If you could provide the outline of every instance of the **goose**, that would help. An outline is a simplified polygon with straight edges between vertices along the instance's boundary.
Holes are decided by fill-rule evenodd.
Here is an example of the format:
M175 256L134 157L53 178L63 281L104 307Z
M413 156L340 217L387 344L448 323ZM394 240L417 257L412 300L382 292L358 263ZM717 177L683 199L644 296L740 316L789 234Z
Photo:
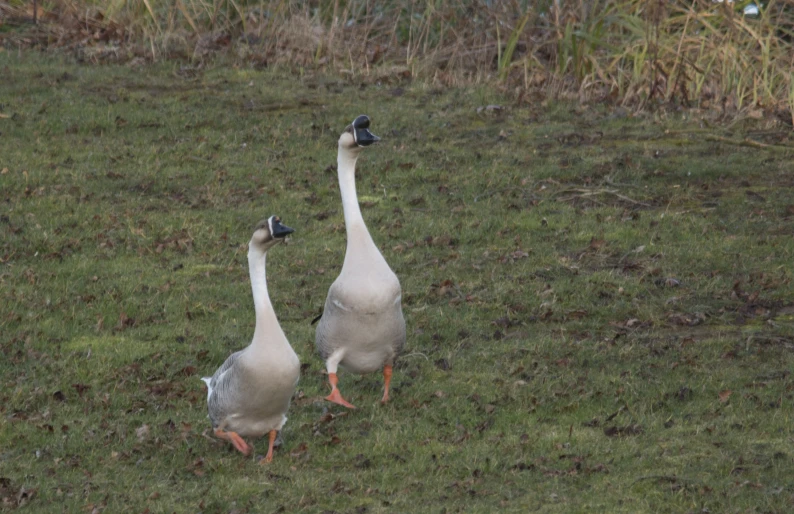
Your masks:
M338 388L338 366L361 375L382 369L384 380L384 391L381 403L385 404L389 398L389 389L394 364L405 343L406 331L401 305L401 284L378 249L368 231L357 200L355 181L355 164L362 149L381 140L369 131L370 119L365 115L360 115L347 127L338 140L338 177L343 207L347 240L346 251L342 270L329 289L315 337L316 348L325 362L331 393L324 399L352 409L356 408L343 398Z
M253 449L242 437L259 437L269 433L269 446L264 462L272 462L275 437L286 422L286 413L299 378L300 364L299 359L281 328L268 295L265 269L267 252L295 230L282 224L279 217L272 216L257 223L249 244L248 257L250 278L254 301L256 320L253 338L249 346L232 354L211 377L201 378L207 385L208 414L216 437L228 441L239 451L248 457Z

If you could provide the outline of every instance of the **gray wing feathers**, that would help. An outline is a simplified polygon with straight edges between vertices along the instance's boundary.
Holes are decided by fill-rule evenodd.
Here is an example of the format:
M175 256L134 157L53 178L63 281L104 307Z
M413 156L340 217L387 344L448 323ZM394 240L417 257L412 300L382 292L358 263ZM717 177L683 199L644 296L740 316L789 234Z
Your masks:
M213 375L208 384L210 391L208 398L208 414L214 428L217 428L219 423L227 416L227 407L230 402L233 389L232 385L235 374L233 373L235 364L242 351L238 351L228 357L227 359Z

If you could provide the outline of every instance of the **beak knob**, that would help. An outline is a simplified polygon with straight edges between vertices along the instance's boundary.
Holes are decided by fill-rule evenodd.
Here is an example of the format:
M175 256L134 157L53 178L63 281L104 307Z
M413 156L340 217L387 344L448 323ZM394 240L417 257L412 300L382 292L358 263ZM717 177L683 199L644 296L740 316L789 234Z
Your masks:
M358 146L364 147L380 141L380 138L369 131L370 119L367 115L360 115L352 122L353 129L353 133L355 141Z

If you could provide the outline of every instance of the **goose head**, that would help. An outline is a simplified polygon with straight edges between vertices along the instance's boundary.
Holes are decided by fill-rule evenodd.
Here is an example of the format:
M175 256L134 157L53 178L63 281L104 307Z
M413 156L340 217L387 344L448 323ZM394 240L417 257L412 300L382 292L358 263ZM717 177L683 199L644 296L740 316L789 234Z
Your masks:
M339 142L339 147L358 153L360 149L380 141L380 138L369 131L370 121L369 117L365 115L360 115L347 127L340 137Z
M263 254L280 242L284 241L285 237L294 232L294 229L282 224L281 219L274 215L266 219L261 220L256 226L252 237L249 243L249 252L255 252Z

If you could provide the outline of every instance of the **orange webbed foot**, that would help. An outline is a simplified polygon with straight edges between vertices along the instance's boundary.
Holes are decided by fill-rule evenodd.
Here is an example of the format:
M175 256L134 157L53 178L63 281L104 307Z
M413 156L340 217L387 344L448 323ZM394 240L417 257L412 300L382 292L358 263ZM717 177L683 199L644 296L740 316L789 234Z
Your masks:
M228 441L239 451L244 455L247 456L252 452L252 447L245 442L236 432L229 431L225 431L217 428L214 432L215 436L221 439Z
M337 387L338 379L336 373L329 373L329 382L332 388L331 394L324 398L329 401L343 406L351 409L355 409L356 407L345 400L342 396Z
M356 407L344 399L338 389L334 388L329 396L324 398L329 401L348 408L351 409L355 409Z

